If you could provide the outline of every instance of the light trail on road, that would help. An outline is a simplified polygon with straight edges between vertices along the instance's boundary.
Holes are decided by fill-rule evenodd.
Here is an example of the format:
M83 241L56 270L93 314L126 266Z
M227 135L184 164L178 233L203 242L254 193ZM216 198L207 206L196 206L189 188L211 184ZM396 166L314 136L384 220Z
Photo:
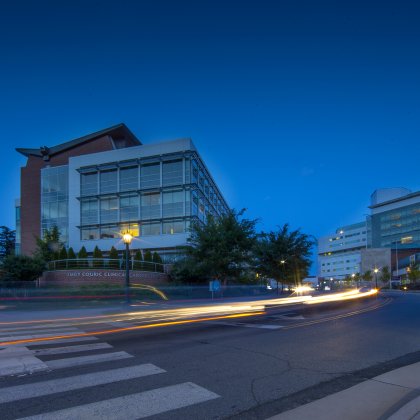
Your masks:
M131 311L118 314L65 318L60 318L44 320L1 322L0 326L4 328L7 326L8 331L21 325L35 326L42 324L57 327L104 324L111 324L115 327L115 324L121 323L121 327L109 329L104 325L104 328L78 334L63 334L51 337L40 337L21 340L0 342L0 346L30 343L36 341L47 341L57 339L103 334L108 334L133 330L185 324L223 319L256 316L266 314L266 307L276 307L299 304L318 304L343 301L371 297L378 292L374 289L363 293L356 289L351 291L318 296L306 295L266 299L251 301L244 301L229 303L211 303L204 305L153 310L144 308L140 311ZM135 325L127 327L123 324L128 322Z
M114 329L94 331L91 332L52 336L29 339L16 340L14 341L0 342L0 347L5 346L27 344L43 341L50 341L60 339L64 339L81 337L101 335L123 332L145 329L189 324L194 323L212 321L235 318L241 318L245 317L265 314L265 312L252 312L254 313L237 314L194 319L150 324L127 327L123 327Z

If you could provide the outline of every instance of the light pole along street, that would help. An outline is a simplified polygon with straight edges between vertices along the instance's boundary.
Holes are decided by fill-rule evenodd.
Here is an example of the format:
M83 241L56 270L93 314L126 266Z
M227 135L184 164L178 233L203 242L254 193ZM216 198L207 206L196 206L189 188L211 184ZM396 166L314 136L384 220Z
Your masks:
M285 269L284 271L285 266L284 265L286 262L283 258L280 262L282 268L283 280L282 285L284 284L285 278ZM277 280L277 297L279 294L279 285ZM282 293L283 291L283 285L282 287Z
M377 275L379 271L379 269L375 267L374 269L375 277L375 288L378 289Z
M125 279L125 296L126 304L130 304L130 290L129 269L129 251L130 253L129 247L131 243L133 238L131 234L128 232L123 234L123 242L124 242L126 246L125 253L125 264L126 268Z

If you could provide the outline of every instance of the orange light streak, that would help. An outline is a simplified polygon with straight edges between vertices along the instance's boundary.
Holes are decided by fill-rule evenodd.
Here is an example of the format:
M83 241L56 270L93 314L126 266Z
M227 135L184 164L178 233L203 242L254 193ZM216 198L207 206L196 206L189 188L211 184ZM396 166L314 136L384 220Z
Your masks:
M63 335L49 337L17 340L16 341L0 342L0 346L14 345L19 344L24 344L43 341L50 341L58 339L63 339L98 335L102 335L114 333L159 327L164 327L168 326L179 325L224 319L233 318L246 317L265 314L265 312L256 312L220 316L185 320L150 324L107 330L98 331L94 332Z

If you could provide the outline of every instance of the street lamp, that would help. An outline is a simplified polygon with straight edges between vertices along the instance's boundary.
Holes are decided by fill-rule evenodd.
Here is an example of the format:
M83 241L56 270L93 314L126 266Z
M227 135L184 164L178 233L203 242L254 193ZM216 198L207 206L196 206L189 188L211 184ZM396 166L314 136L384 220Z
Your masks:
M284 268L285 266L283 265L287 262L283 259L280 261L281 267L282 265L283 279L283 283L284 281L284 276L285 278L284 271L285 271ZM277 280L277 295L279 295L279 285Z
M129 304L130 302L129 287L129 247L133 238L131 234L127 232L123 234L123 242L125 243L126 247L126 256L125 254L126 260L126 266L125 285L125 291L126 303Z
M375 288L378 289L377 276L378 271L379 273L379 269L375 267L374 269L375 277Z

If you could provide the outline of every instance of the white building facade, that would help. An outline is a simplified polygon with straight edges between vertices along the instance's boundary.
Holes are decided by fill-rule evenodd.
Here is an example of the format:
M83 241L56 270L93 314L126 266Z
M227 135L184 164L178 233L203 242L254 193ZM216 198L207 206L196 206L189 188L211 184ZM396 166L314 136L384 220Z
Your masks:
M318 243L318 277L328 279L340 280L357 273L361 273L362 250L365 250L367 245L367 230L366 221L338 228L334 234L319 238Z

